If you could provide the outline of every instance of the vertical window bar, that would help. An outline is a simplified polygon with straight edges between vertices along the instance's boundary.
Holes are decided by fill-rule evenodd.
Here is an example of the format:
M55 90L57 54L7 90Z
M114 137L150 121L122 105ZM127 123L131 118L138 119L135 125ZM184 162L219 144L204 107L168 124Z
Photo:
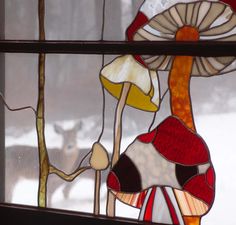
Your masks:
M5 198L5 122L4 103L3 105L1 101L0 108L0 202L4 202ZM5 60L4 53L0 53L0 91L3 95L4 93L5 79ZM5 7L4 0L0 0L0 39L4 39L4 34L5 16Z

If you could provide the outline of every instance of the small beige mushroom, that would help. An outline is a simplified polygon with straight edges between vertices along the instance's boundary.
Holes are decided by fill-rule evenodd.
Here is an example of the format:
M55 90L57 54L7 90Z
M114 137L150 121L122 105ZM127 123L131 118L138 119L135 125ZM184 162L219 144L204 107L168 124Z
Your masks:
M93 147L92 148L92 154L90 160L90 164L93 169L97 171L105 170L109 165L109 159L108 154L105 148L99 143L94 143Z

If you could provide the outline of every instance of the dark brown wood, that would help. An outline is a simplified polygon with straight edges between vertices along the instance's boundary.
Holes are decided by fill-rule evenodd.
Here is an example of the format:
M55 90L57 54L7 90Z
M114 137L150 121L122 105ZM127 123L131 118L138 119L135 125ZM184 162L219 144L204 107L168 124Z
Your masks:
M150 225L152 223L142 222L135 220L120 218L116 218L114 219L103 216L96 216L91 214L81 213L71 211L50 209L44 208L26 206L20 205L0 204L0 209L1 221L4 221L4 225L11 225L15 224L20 225L75 225Z
M181 55L204 56L236 56L236 42L227 42L205 41L200 41L196 43L192 42L147 42L136 42L114 41L52 41L14 40L0 40L0 52L33 53L43 53L66 54L107 54L111 55L122 54L165 55Z
M4 201L5 191L5 122L4 107L3 103L0 98L0 202L2 202ZM5 58L3 53L0 53L0 92L4 94L5 78ZM4 23L5 11L4 2L6 1L0 1L0 39L3 39L4 37L4 27L5 21Z

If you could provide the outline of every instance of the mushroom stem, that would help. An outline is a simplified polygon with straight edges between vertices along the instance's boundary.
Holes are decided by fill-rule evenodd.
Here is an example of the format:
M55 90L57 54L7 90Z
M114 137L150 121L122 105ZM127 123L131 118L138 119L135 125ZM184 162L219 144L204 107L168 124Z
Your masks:
M183 121L186 126L195 132L196 130L193 117L191 100L190 93L190 82L193 63L194 58L191 56L176 56L173 63L169 76L170 101L172 115L176 116ZM184 26L177 31L176 36L176 41L199 41L199 33L197 29L193 27L188 26Z
M100 211L100 193L101 177L101 172L102 171L99 170L95 171L95 185L94 200L95 198L94 207L94 213L95 215L99 215Z
M124 83L120 98L119 99L116 110L115 120L114 141L113 152L111 166L112 167L115 165L119 158L120 154L120 145L122 134L122 118L124 107L126 103L126 99L127 99L131 84L127 82L125 83Z
M191 130L196 131L192 113L192 109L190 93L190 78L193 61L193 57L191 56L176 56L174 60L172 68L170 72L169 79L170 97L171 105L171 109L172 115L176 116L184 122L186 126L190 128Z
M123 84L123 88L117 105L116 110L115 118L114 131L114 138L113 153L111 161L111 168L115 165L119 158L120 154L120 148L122 133L122 118L123 112L126 102L131 85L130 83L126 82ZM112 191L108 191L107 206L107 215L111 217L114 217L115 215L115 196L110 192Z
M201 221L201 217L194 216L196 217L192 216L184 216L183 218L186 225L200 225Z

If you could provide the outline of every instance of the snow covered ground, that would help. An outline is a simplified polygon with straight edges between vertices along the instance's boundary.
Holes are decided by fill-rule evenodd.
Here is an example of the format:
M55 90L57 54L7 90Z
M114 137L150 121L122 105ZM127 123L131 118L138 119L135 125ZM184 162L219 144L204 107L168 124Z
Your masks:
M236 217L234 216L236 197L234 193L236 190L236 177L235 173L236 169L236 154L235 150L236 142L236 113L220 114L203 116L199 116L195 118L198 132L206 142L210 150L213 163L215 167L217 179L215 203L209 214L203 218L202 225L218 225L222 224L231 225L236 225ZM93 192L94 182L90 179L82 178L84 179L77 179L69 195L69 199L65 199L62 193L63 186L60 186L53 195L53 207L86 212L92 212L93 206ZM15 186L12 202L16 203L33 205L37 205L37 181L23 180ZM132 208L121 203L117 203L117 215L119 216L137 218L138 216L139 210ZM32 131L23 137L14 138L9 136L5 138L7 145L12 145L21 143L26 138L29 140L36 140L36 133ZM47 128L47 146L60 145L60 143L55 141L57 137L54 133L50 124ZM106 188L103 184L101 191L101 211L104 215L105 211ZM122 148L123 150L133 140L134 136L123 139ZM82 138L79 143L84 146L91 144L92 141L88 139ZM103 143L108 149L111 149L112 143L107 141ZM36 145L36 142L31 141L30 145Z
M205 116L198 117L196 121L198 129L199 134L203 137L207 144L211 153L211 157L215 168L216 176L216 196L214 205L210 212L207 216L203 217L203 224L210 225L216 225L220 224L231 225L236 225L235 208L236 196L234 192L236 191L236 154L235 150L236 142L236 129L236 116L235 112L230 114L221 114Z

